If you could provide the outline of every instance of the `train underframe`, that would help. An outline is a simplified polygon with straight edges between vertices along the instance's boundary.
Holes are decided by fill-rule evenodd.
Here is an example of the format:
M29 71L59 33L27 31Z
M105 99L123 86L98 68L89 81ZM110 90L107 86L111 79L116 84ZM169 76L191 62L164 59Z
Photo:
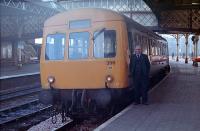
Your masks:
M49 104L53 105L53 108L55 112L63 114L62 115L62 119L65 120L65 117L79 117L80 114L82 118L83 116L96 115L100 112L103 114L110 114L110 115L116 112L117 107L118 107L133 100L133 89L130 87L126 88L112 88L92 89L57 89L53 88L47 89L42 90L40 94L40 101L45 104ZM130 98L126 100L125 102L125 97Z

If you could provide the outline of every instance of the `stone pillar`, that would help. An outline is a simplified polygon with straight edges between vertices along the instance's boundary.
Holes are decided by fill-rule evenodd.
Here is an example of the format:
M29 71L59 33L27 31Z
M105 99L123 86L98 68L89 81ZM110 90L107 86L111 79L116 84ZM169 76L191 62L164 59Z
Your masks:
M193 66L198 66L198 62L194 61L196 57L197 59L198 55L198 43L199 37L200 36L196 35L192 37L192 39L194 47L194 51L193 55L194 53L193 58Z
M12 43L12 54L13 56L12 57L14 62L14 66L17 66L18 62L17 48L18 45L17 45L16 41L13 40ZM16 37L15 39L17 39Z
M196 47L195 44L195 36L192 36L193 48L193 54L192 59L194 59L195 55L195 50L196 52L195 47Z
M195 53L195 58L199 57L198 56L198 46L199 36L197 35L195 35L195 51L196 55ZM194 66L198 67L198 61L197 63L196 61Z
M177 47L177 54L176 61L179 61L179 34L176 35Z
M186 41L185 42L186 49L185 58L185 63L188 63L188 38L189 34L186 34L185 37Z
M21 43L23 42L21 42L23 38L22 39L22 35L24 30L24 23L25 19L24 18L26 17L22 16L24 17L17 17L16 19L16 23L15 23L17 27L16 29L17 33L16 37L17 36L16 44L17 50L17 56L16 63L19 70L22 66L22 49L23 45Z
M197 59L198 55L198 46L199 36L197 35L195 35L195 47L196 51L194 52L196 52L195 56Z
M196 44L194 40L193 45L193 58L195 58L196 54Z

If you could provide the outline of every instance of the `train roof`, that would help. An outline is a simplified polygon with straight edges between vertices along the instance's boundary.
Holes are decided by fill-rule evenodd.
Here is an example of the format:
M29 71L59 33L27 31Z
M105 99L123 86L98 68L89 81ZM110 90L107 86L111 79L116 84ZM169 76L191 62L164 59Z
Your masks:
M50 26L67 25L69 21L73 20L82 19L91 19L92 22L105 21L126 21L126 23L133 25L134 25L134 28L141 32L146 33L151 36L158 39L166 41L164 38L158 35L152 31L146 28L133 20L122 14L108 9L96 8L82 8L78 9L71 9L73 10L63 12L55 15L46 20L44 24L44 27Z
M140 24L136 22L130 18L122 14L121 14L124 18L124 19L129 25L130 23L132 27L134 24L134 28L141 32L146 33L151 36L157 39L165 41L167 40L165 39L159 35L149 29L144 26L143 26Z
M79 9L71 9L73 10L63 12L55 15L46 20L44 24L45 27L48 26L64 25L68 24L68 22L72 20L85 19L91 19L92 22L105 21L117 21L124 20L123 16L119 15L120 14L116 12L111 10L98 8L81 8Z

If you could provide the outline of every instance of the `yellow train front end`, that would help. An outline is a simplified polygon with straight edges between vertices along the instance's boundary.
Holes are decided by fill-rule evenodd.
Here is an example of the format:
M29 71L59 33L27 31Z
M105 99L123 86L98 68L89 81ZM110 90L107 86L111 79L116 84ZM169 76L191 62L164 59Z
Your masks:
M122 90L128 86L128 45L126 25L124 22L123 17L116 13L111 11L100 9L80 9L59 14L52 17L45 22L41 58L40 63L41 81L44 92L40 98L44 101L54 103L58 103L58 101L65 105L65 107L72 109L78 105L87 106L91 101L95 102L98 106L103 107L107 106L110 102L112 100L116 98L120 95Z

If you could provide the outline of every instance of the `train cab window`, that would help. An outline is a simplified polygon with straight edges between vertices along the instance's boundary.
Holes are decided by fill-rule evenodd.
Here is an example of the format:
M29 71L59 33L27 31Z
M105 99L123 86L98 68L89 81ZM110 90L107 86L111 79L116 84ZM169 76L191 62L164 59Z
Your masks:
M74 29L87 28L91 26L91 21L89 20L74 20L69 22L69 27L70 29Z
M69 38L69 52L68 56L69 54L68 58L71 59L75 60L78 59L84 59L88 58L88 54L89 54L88 50L89 46L89 32L76 32L74 33L70 33Z
M95 32L94 35L94 57L97 58L111 58L116 56L116 31L112 30L105 30L102 32L103 31L99 32Z
M51 34L47 36L46 41L45 59L48 60L62 60L64 59L64 55L65 41L65 34L57 33L55 34Z

